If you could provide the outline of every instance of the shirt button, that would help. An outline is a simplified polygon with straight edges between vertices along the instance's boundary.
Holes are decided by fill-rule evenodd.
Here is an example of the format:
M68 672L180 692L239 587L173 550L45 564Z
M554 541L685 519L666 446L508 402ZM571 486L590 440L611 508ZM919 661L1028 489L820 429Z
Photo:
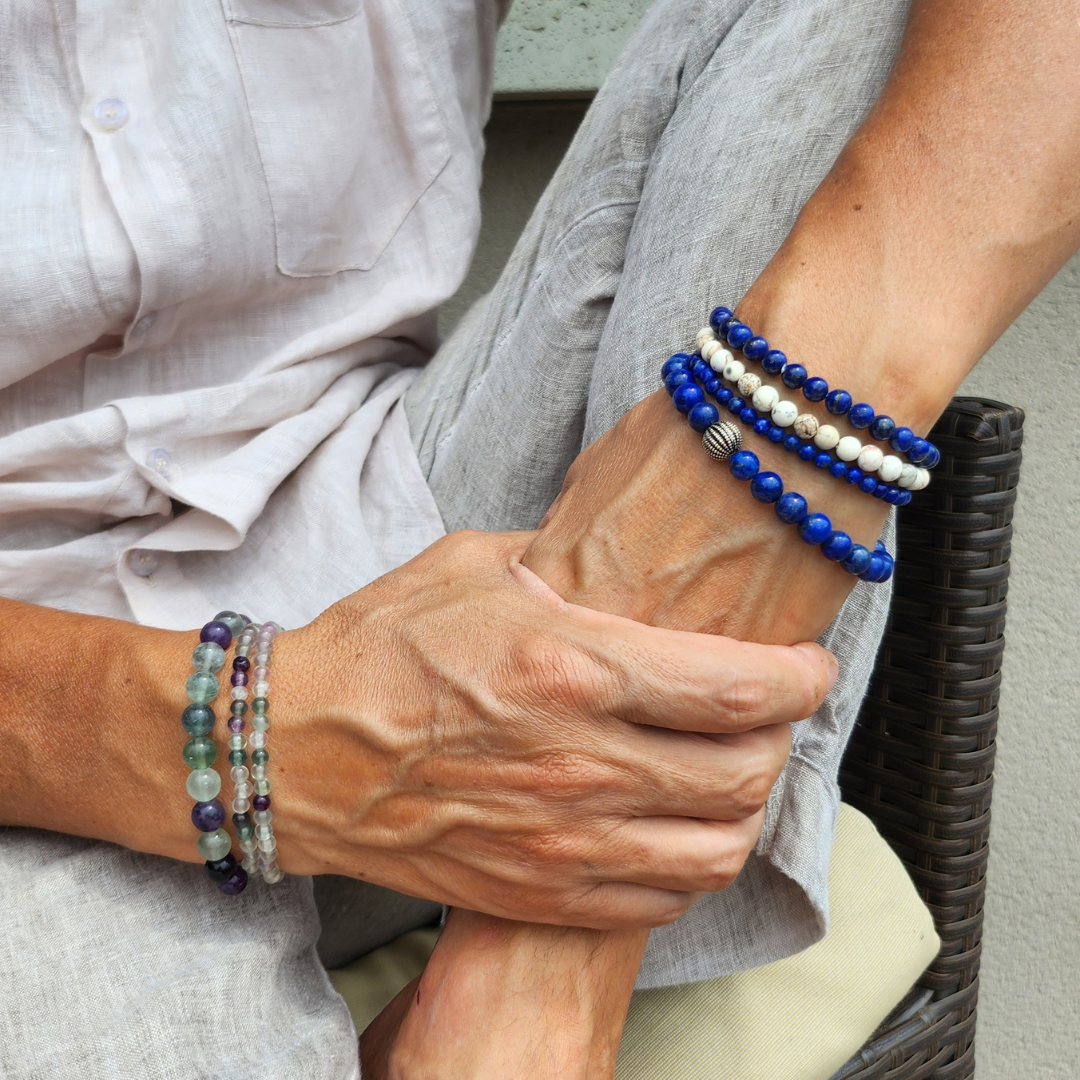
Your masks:
M153 574L159 566L158 556L153 552L148 550L134 550L129 553L129 565L133 573L141 577L147 577Z
M109 98L101 101L93 109L93 116L104 131L116 131L125 125L129 117L129 111L127 106L122 100Z
M148 453L146 460L147 466L166 480L173 479L177 471L170 453L162 448L155 448Z

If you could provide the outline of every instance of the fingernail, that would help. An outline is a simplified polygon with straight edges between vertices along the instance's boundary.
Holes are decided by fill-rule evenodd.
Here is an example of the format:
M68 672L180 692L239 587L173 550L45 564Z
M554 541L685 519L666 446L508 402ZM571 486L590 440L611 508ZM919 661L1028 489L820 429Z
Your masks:
M821 665L822 657L825 657L825 668L826 682L825 693L831 691L838 681L839 669L838 662L834 654L813 643L805 642L793 646L801 651L817 666Z

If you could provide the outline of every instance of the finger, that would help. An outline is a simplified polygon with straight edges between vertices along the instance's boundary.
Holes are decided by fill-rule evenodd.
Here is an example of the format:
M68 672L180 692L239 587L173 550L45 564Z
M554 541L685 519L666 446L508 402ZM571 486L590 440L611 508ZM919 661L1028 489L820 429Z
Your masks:
M596 678L607 699L594 702L599 711L631 722L701 732L734 732L770 724L796 722L812 715L836 681L837 665L833 655L810 641L794 646L761 645L727 638L658 628L569 604L565 613L577 633L576 642L591 660L605 670L608 678Z

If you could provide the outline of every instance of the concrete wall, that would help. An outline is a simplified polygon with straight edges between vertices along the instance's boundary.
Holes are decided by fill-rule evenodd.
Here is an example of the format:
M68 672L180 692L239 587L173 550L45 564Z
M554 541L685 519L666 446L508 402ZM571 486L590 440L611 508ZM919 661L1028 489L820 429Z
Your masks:
M1080 256L1066 267L989 353L963 388L1023 406L1027 411L1023 474L1016 517L1007 650L1003 685L978 1042L979 1080L1074 1080L1080 1073L1080 810L1078 806L1080 633L1075 622L1080 598L1080 426L1072 414L1079 400L1073 387L1080 360ZM595 88L646 6L646 0L519 0L499 39L498 90L505 94L555 95ZM494 280L530 210L573 133L584 106L574 101L549 104L499 104L490 126L484 195L485 218L480 247L470 278L443 317L447 327Z

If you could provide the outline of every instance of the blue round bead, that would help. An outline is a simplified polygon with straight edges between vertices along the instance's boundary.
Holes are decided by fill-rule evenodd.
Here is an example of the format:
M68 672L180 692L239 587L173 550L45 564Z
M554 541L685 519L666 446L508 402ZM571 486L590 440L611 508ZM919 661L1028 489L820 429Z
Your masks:
M754 421L753 428L754 432L760 436L766 436L769 430L772 425L770 419L766 417L760 417Z
M754 498L761 502L770 503L776 502L783 495L783 483L781 477L773 472L760 472L751 480L751 492Z
M767 374L774 375L779 375L784 368L787 362L786 354L779 350L770 350L762 360L762 368Z
M222 827L226 816L225 806L216 798L212 800L194 803L191 813L191 819L196 828L203 832L213 832Z
M849 484L859 484L862 480L864 475L861 469L856 466L849 466L846 471L846 479Z
M211 621L204 625L200 632L200 642L212 642L227 650L232 642L232 631L225 623L218 621Z
M871 554L862 544L854 544L848 556L840 562L843 568L854 575L861 575L866 569L870 561Z
M661 366L661 378L664 379L674 370L689 369L692 362L692 358L690 354L682 353L675 353Z
M818 377L810 377L804 383L802 389L805 398L813 402L818 402L824 400L828 393L828 385L825 379Z
M882 540L878 540L875 544L875 552L881 553L887 551L885 544Z
M888 552L882 552L881 556L885 565L881 577L878 579L883 582L889 580L894 571L895 565L894 558Z
M780 444L784 437L784 430L775 424L772 423L767 433L767 437L769 441L775 444Z
M901 489L895 505L901 507L909 504L912 500L912 492L909 490Z
M750 406L746 406L740 411L739 416L740 421L746 425L751 426L756 422L758 415L756 411Z
M888 487L886 483L882 481L878 481L875 486L874 490L872 493L874 498L883 499Z
M807 376L806 368L801 365L797 364L787 364L781 375L781 380L785 385L791 389L799 389L805 383Z
M833 459L831 454L825 451L819 451L813 459L815 467L823 470L831 467L833 463Z
M702 434L713 424L719 421L720 415L715 405L705 400L694 405L688 413L688 420L692 429Z
M729 469L735 478L741 480L751 480L759 471L759 460L753 452L745 450L739 450L729 458Z
M897 454L906 454L910 449L915 440L915 435L909 428L903 427L898 427L889 441L890 446Z
M753 361L761 360L769 351L768 341L760 336L755 336L750 339L742 348L744 356Z
M709 317L709 323L712 329L719 334L720 325L732 318L733 312L728 308L724 306L719 306L714 308Z
M941 455L937 447L928 443L928 451L926 456L922 462L922 466L928 469L932 469L940 463Z
M846 390L833 390L826 397L826 407L831 414L838 415L843 415L847 413L852 404L852 397Z
M750 328L736 320L731 322L726 331L726 339L729 345L733 348L741 349L754 335Z
M797 525L807 516L808 505L806 499L801 495L795 492L785 492L775 505L775 511L778 518L786 523Z
M234 856L230 854L225 855L222 859L213 862L209 861L204 864L210 879L216 883L223 882L229 879L237 869L237 864Z
M704 401L704 391L696 383L690 382L677 388L672 395L676 409L680 412L686 414L697 404Z
M720 379L714 373L704 380L704 388L707 394L715 397L722 384Z
M884 501L891 505L896 505L899 493L901 489L890 485L887 490L884 496Z
M873 437L880 441L886 441L891 438L896 429L896 424L891 417L883 415L877 415L870 426L870 432Z
M878 482L874 476L865 474L858 484L859 489L863 492L871 495L875 492Z
M676 390L692 381L692 377L689 370L685 368L675 368L664 378L664 386L668 393L673 395Z
M828 540L833 532L831 522L826 515L819 513L812 513L803 518L799 525L799 535L807 544L819 545Z
M884 561L879 553L871 553L867 569L859 575L861 579L871 582L876 582L881 580L881 575L884 569Z
M806 442L801 445L798 451L798 457L803 461L809 462L813 461L817 453L817 449L814 444L810 442Z
M838 479L845 478L848 470L847 463L836 459L831 465L829 471L833 477Z
M727 403L727 410L734 415L738 415L746 405L743 399L737 396L733 396Z
M834 531L831 535L821 546L822 554L831 561L839 562L847 558L853 548L853 542L848 534L842 531Z
M720 405L724 405L731 400L734 395L730 388L725 386L721 386L714 395L717 401Z
M919 438L915 438L908 453L909 460L913 463L921 465L928 454L930 449L930 443L923 439Z
M870 427L875 417L873 407L866 403L859 403L851 406L848 412L848 421L855 429L864 429Z
M704 360L699 358L693 362L691 370L695 378L701 382L714 374L710 366Z
M790 452L796 452L802 447L802 441L794 432L784 435L782 442L784 449Z

